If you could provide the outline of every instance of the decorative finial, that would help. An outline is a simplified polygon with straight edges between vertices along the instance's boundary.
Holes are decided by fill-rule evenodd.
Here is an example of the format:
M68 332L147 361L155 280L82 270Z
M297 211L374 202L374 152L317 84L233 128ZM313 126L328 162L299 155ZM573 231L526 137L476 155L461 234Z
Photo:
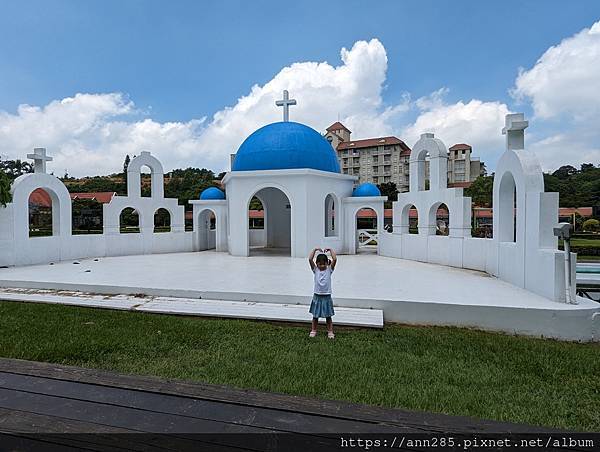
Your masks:
M294 105L298 104L297 103L295 99L289 99L289 94L287 90L283 90L283 100L279 100L275 102L277 106L282 106L283 108L283 121L288 123L289 119L289 106Z
M46 162L54 160L53 158L46 155L46 148L34 148L34 154L27 154L27 158L34 160L34 173L46 173Z
M528 126L528 121L524 120L524 113L517 113L513 114L509 114L505 116L505 126L502 130L502 134L506 136L506 150L519 150L524 149L524 131Z

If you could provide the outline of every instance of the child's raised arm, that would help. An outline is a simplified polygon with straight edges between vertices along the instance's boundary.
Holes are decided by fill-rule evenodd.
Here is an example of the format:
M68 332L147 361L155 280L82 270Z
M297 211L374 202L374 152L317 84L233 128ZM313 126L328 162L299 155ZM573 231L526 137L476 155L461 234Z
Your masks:
M317 251L322 251L321 249L317 247L312 250L308 258L310 267L311 267L311 270L314 270L316 266L314 260L315 255Z
M329 248L325 250L327 252L328 250L331 256L331 262L330 266L332 271L333 271L336 265L337 260L337 256L334 250L330 248Z

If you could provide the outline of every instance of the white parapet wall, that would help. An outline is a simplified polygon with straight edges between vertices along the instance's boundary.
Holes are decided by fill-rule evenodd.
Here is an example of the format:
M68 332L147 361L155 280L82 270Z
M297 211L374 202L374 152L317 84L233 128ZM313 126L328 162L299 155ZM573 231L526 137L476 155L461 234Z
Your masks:
M15 266L57 262L63 260L93 257L180 252L197 250L195 232L185 232L184 219L184 207L178 205L177 199L164 198L163 169L159 161L148 152L143 152L132 160L128 168L128 196L114 196L111 201L103 206L104 234L72 235L72 203L67 189L60 179L45 172L45 166L37 162L45 157L45 151L39 155L36 149L36 172L18 177L11 186L12 202L5 207L0 207L0 266ZM49 195L52 205L52 235L45 237L29 237L29 196L37 189L42 189ZM133 208L139 217L139 233L120 233L120 215L125 208ZM170 232L154 233L154 215L158 209L168 210L170 217ZM152 192L150 197L141 197L141 166L150 167L152 182Z
M544 193L543 173L535 154L524 149L524 130L528 125L521 113L506 116L506 127L502 130L507 137L507 147L496 167L493 190L493 239L471 238L471 198L463 196L461 188L447 188L446 177L447 164L445 144L431 134L423 134L414 147L410 162L410 192L399 194L398 201L393 203L393 233L380 233L380 255L483 271L510 283L555 301L563 302L567 301L564 265L564 253L557 248L557 239L553 234L553 228L558 222L558 193ZM449 213L449 236L436 236L436 214L441 203L447 206ZM412 208L418 211L418 234L410 234L409 212ZM425 159L428 153L430 160L430 186L426 190L425 177ZM574 281L576 259L572 259L571 273ZM575 285L572 286L570 298L575 300Z

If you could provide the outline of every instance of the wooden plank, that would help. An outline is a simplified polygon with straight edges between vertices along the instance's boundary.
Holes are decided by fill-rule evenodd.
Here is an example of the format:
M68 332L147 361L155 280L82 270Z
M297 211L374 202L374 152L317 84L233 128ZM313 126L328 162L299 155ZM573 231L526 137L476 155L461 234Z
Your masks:
M342 432L379 432L398 432L398 426L389 426L374 422L356 421L261 407L240 405L222 402L125 389L91 384L0 372L0 388L25 392L106 404L122 406L155 412L264 428L283 432L306 433L318 432L322 434ZM413 429L404 429L404 431L416 431Z
M13 450L34 450L45 449L56 450L57 446L68 448L75 447L77 451L82 448L94 450L114 450L119 449L147 451L164 451L165 447L156 445L156 438L137 434L131 435L137 431L122 428L69 419L38 414L24 411L4 409L0 408L0 432L11 434L0 436L2 446L7 450L7 444L17 443L23 445L27 443L28 447L17 448ZM185 439L183 444L194 444Z
M267 430L198 419L188 418L184 416L176 416L112 405L86 402L77 400L36 394L12 390L0 389L0 407L7 410L31 412L49 417L57 417L66 420L79 421L112 427L124 428L142 433L148 432L153 433L174 435L174 438L186 437L193 440L188 433L201 434L210 434L211 442L217 445L236 447L247 450L260 450L249 447L244 435L232 435L236 433L268 433Z
M414 428L426 432L444 432L448 431L469 433L502 432L548 432L557 430L545 428L465 417L387 408L336 401L241 389L225 386L165 379L145 376L123 375L111 372L38 362L0 358L0 371L24 375L31 375L57 379L124 388L211 400L249 406L258 406L304 413L310 413L323 416L372 422L379 422L400 427Z

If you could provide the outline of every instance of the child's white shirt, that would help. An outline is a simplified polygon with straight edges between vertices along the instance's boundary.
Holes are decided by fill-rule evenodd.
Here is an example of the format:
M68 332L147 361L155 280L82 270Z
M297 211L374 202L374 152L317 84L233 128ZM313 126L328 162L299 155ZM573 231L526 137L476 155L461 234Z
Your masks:
M314 278L314 293L320 295L331 295L331 275L333 271L329 265L325 270L322 271L318 269L318 267L313 268Z

